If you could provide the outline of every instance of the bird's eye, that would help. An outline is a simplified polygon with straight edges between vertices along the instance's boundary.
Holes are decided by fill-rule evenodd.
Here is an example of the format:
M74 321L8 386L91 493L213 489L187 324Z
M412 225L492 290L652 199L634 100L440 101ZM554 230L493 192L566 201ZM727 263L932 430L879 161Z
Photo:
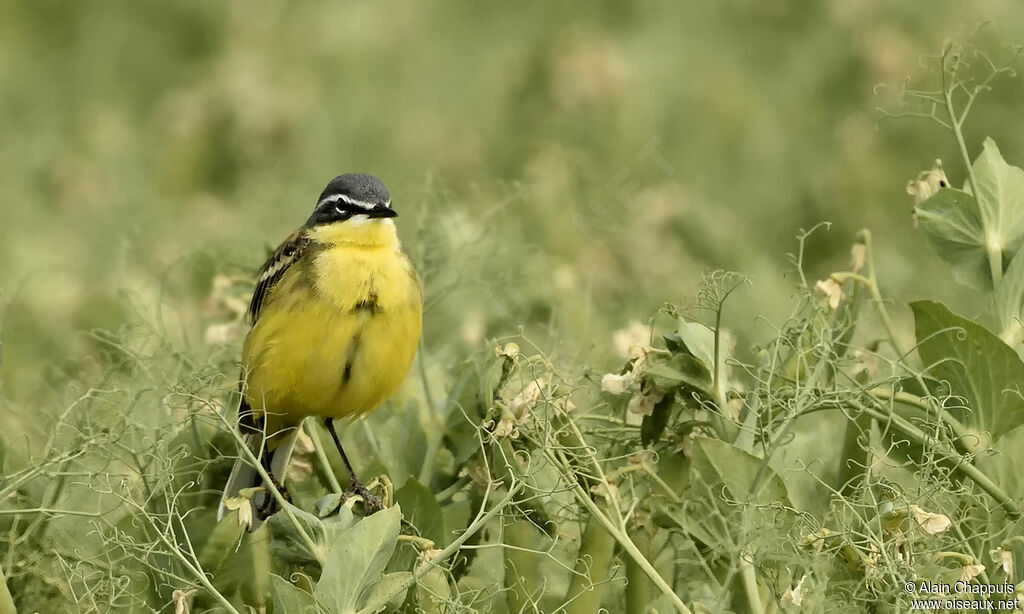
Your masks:
M340 215L345 215L347 214L346 210L342 208L343 207L339 204L335 206L335 211Z

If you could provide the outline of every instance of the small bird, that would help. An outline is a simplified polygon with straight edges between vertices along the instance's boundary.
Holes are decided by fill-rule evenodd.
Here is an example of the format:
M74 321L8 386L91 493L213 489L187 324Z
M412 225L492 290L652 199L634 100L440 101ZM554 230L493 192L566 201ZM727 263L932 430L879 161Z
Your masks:
M349 474L351 493L362 495L368 511L381 505L358 479L338 437L333 421L343 418L352 420L372 412L396 390L411 366L421 334L423 300L420 280L409 258L402 251L393 219L397 216L386 188L377 177L367 174L343 174L331 180L321 194L308 221L281 244L260 270L248 311L250 330L243 347L239 425L247 444L273 479L282 481L303 419L323 416ZM262 484L257 470L239 457L226 484L218 519L226 513L225 501L240 494L241 490ZM273 510L273 500L263 492L251 499L256 512L251 531Z

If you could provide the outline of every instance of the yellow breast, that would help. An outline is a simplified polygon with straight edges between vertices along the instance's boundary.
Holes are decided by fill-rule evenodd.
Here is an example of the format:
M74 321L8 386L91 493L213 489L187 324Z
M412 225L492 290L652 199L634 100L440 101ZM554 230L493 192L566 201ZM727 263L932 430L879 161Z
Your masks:
M350 419L371 412L397 389L409 369L418 344L422 325L422 297L418 277L400 248L392 225L376 220L361 232L351 232L354 228L314 230L315 249L277 283L264 310L247 339L242 357L247 375L247 399L252 409L281 417L267 425L289 426L310 415Z

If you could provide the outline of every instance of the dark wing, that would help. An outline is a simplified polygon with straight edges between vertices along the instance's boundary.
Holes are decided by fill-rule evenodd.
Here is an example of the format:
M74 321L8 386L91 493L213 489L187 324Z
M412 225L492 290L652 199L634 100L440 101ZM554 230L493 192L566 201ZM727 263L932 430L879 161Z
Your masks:
M305 229L300 229L283 242L261 268L257 278L257 283L248 310L247 317L250 324L255 324L266 299L274 285L278 282L290 266L296 262L303 254L310 242L309 238L305 233Z

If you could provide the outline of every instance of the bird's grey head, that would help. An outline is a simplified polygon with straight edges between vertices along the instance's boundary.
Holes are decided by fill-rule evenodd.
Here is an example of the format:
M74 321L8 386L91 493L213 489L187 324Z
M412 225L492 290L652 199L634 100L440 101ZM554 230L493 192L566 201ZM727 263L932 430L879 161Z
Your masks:
M343 221L360 216L359 219L392 218L398 215L391 207L391 197L384 185L376 176L362 173L350 173L337 176L329 182L321 194L312 214L307 222L307 226L312 226Z

